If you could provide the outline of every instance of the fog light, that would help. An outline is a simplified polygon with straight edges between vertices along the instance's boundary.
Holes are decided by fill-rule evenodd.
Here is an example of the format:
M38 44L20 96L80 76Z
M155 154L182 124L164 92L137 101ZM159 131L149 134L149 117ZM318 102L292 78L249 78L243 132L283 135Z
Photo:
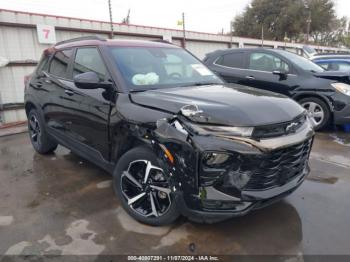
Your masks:
M251 173L246 171L245 172L238 170L236 171L229 171L224 177L224 179L223 184L226 186L235 186L236 188L241 189L249 182L251 175Z

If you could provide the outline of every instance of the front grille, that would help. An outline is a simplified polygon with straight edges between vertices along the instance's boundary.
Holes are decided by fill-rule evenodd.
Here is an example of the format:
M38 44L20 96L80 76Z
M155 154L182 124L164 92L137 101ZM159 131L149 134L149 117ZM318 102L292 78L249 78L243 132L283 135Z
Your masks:
M252 136L253 138L258 139L277 137L278 137L290 134L296 132L296 130L300 128L305 122L307 118L305 113L303 113L291 121L281 123L262 126L255 127Z
M259 155L248 155L232 153L226 162L219 167L211 168L201 162L200 186L213 186L219 190L228 194L237 194L237 189L244 190L265 190L282 185L290 181L302 173L306 166L313 139L310 139L298 144L281 149L275 150L265 154ZM235 179L240 176L240 180Z
M280 186L290 181L302 173L306 166L310 150L311 150L312 138L302 143L286 148L278 150L273 151L266 156L260 163L256 163L259 165L253 172L249 181L244 188L246 190L264 190L278 186Z

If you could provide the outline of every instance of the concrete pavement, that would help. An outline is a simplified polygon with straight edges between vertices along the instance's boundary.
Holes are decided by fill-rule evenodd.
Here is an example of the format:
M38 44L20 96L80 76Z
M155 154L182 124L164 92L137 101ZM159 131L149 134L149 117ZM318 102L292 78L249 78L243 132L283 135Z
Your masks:
M246 216L211 225L192 223L183 218L171 226L157 228L143 225L130 218L122 209L111 187L111 177L103 171L60 146L54 155L42 156L33 151L27 133L0 137L0 254L44 255L77 254L153 254L263 254L293 255L308 254L350 254L350 135L325 132L317 134L311 157L311 174L300 188L285 200Z

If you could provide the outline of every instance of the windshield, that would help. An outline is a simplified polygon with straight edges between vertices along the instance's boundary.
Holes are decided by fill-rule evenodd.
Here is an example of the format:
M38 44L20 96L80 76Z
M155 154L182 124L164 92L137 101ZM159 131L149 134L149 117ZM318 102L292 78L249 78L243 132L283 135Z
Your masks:
M155 89L179 86L201 85L208 84L219 84L223 82L210 71L210 70L194 57L184 50L180 48L138 47L110 47L111 55L117 67L122 74L128 86L131 91L142 91L150 89Z
M309 46L303 46L303 48L302 49L308 53L310 55L317 54L317 52L313 47Z
M315 72L321 72L325 71L324 69L311 61L305 58L287 51L279 50L275 50L279 53L296 65L300 68L306 71Z

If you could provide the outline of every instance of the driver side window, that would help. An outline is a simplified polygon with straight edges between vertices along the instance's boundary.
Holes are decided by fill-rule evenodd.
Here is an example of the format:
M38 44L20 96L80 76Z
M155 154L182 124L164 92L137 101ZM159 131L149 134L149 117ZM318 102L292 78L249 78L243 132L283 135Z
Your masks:
M287 63L286 63L278 57L277 57L273 55L259 52L250 53L249 64L248 68L252 70L264 71L268 72L279 71L289 72L289 67Z
M73 77L79 74L87 72L96 72L99 77L100 81L104 81L105 80L106 70L104 63L98 51L95 47L89 47L87 48L78 48L76 52L75 60L73 66Z

